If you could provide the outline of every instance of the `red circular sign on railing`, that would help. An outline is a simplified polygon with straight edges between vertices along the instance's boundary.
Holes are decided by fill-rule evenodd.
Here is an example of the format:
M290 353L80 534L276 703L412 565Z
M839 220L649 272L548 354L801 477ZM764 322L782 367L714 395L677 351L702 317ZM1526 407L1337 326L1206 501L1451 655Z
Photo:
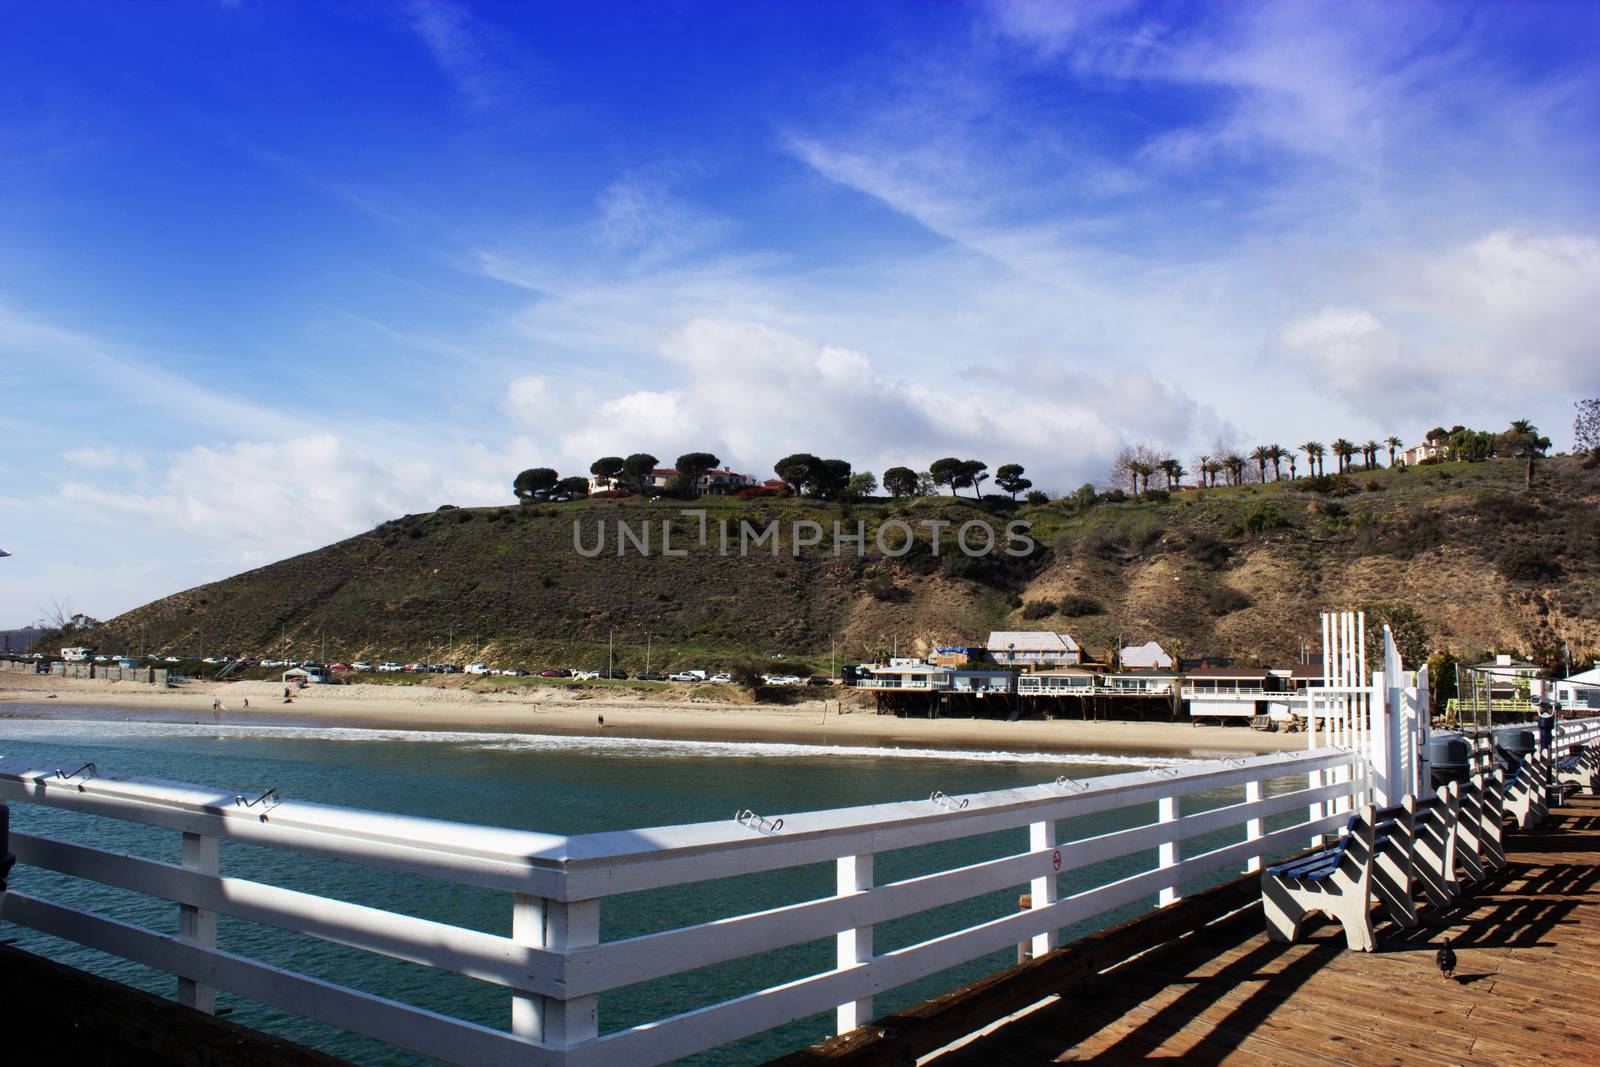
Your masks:
M1062 865L1062 858L1061 853L1058 849L1053 851L1052 858L1052 864L1053 870L1059 871Z

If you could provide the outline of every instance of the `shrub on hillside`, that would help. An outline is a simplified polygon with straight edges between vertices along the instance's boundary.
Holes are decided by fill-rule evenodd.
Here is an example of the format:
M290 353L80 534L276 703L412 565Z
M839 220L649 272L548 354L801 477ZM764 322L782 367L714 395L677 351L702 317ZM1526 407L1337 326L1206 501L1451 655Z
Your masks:
M764 487L749 487L738 491L735 495L736 499L753 499L767 497L773 497L781 495L777 490Z
M1268 531L1289 525L1287 521L1274 505L1263 502L1257 504L1243 517L1234 521L1228 529L1229 536L1256 536Z
M1147 489L1142 495L1141 499L1146 502L1155 503L1167 502L1171 497L1170 492L1164 489Z
M1225 565L1231 556L1231 548L1208 531L1198 530L1191 534L1185 547L1190 556L1197 562L1210 569L1216 569Z
M1084 543L1084 547L1093 554L1103 559L1128 561L1159 540L1166 530L1152 515L1125 515L1116 523L1101 527L1089 534Z
M1556 579L1560 574L1560 565L1549 551L1539 546L1529 545L1520 545L1506 548L1495 561L1497 572L1509 580L1531 582Z
M909 593L895 584L889 576L880 574L868 579L864 585L865 591L876 600L889 603L903 602L910 599Z
M1090 616L1104 614L1105 610L1101 602L1090 596L1078 594L1072 594L1063 598L1059 605L1059 610L1061 614L1074 617Z
M1229 586L1218 586L1207 595L1206 602L1207 609L1214 615L1221 616L1250 607L1253 602L1245 592Z
M1375 492L1384 491L1386 487L1381 482L1374 478L1367 481L1364 487L1366 492Z
M1304 479L1301 486L1305 490L1323 495L1337 497L1351 496L1359 493L1360 489L1352 479L1343 473L1333 475L1319 475Z
M1050 498L1047 493L1041 490L1030 490L1025 495L1025 502L1031 505L1042 505L1048 503Z
M1363 526L1356 535L1354 546L1357 552L1362 555L1385 554L1404 560L1408 560L1443 543L1446 537L1443 523L1437 515L1430 513L1415 513L1406 516L1375 521Z
M1034 620L1045 618L1054 614L1056 610L1055 606L1048 601L1040 600L1026 602L1022 610L1023 619Z

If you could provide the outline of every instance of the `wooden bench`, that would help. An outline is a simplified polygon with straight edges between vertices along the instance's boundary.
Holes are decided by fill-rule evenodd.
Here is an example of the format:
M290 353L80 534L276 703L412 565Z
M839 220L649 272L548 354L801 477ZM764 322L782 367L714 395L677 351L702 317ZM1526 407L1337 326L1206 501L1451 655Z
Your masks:
M1600 795L1600 745L1591 744L1582 747L1571 754L1558 760L1556 764L1557 778L1559 784L1572 784L1586 790L1592 795Z
M1265 869L1261 876L1262 898L1268 936L1272 941L1295 942L1306 919L1317 912L1341 923L1349 949L1370 952L1376 945L1371 918L1373 857L1376 837L1374 809L1369 804L1348 819L1344 834L1330 848Z
M1374 853L1372 875L1373 890L1391 920L1402 927L1415 927L1419 922L1411 890L1411 881L1415 870L1416 808L1415 798L1407 794L1399 805L1377 810L1374 817Z
M1430 799L1417 804L1415 814L1415 872L1422 894L1435 907L1448 907L1459 896L1460 888L1456 878L1456 856L1460 818L1460 783L1449 782Z

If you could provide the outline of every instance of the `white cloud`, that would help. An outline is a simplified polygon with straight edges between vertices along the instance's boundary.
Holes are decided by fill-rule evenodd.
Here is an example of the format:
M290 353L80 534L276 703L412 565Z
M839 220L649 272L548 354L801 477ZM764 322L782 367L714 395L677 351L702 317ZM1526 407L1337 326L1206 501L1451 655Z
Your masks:
M598 201L600 212L596 233L604 247L633 256L639 265L651 265L705 249L721 240L729 232L730 224L727 218L697 207L670 192L664 183L631 175L617 179L602 192Z
M1023 462L1040 478L1066 482L1096 477L1121 442L1135 439L1180 440L1213 430L1216 421L1172 384L1135 367L1113 379L1068 371L1046 362L1011 368L1010 375L991 375L976 367L960 375L933 368L923 377L901 377L879 370L865 353L795 335L759 322L699 317L673 333L662 347L663 368L648 387L608 399L584 393L567 399L565 423L544 418L545 382L535 376L513 383L511 395L536 399L521 415L530 431L550 428L563 469L584 469L598 455L646 450L668 463L684 451L706 449L749 473L766 475L775 459L798 450L847 459L861 470L906 464L922 470L935 458L954 453L998 463Z
M62 453L62 459L76 467L92 470L112 470L119 469L136 472L144 471L146 465L143 456L112 448L79 447Z
M1491 426L1546 403L1553 389L1586 395L1600 385L1600 359L1596 358L1595 339L1600 333L1600 240L1575 234L1530 234L1498 230L1466 244L1440 251L1399 251L1379 260L1366 293L1366 306L1330 307L1288 322L1279 335L1284 357L1306 362L1317 390L1381 415L1449 421L1472 418Z
M413 0L407 7L410 27L425 46L436 65L448 77L462 97L472 108L481 110L512 102L520 89L522 80L517 71L518 63L510 55L512 49L502 36L465 6L448 0Z

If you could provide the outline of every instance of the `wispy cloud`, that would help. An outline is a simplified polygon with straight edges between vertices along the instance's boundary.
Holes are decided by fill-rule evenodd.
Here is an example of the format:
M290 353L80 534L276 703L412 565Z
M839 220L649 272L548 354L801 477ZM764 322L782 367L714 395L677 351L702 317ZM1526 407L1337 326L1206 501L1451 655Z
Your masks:
M435 64L450 81L466 104L475 110L487 110L516 102L528 86L528 68L516 45L464 5L450 0L411 0L407 8L409 25L426 48Z

